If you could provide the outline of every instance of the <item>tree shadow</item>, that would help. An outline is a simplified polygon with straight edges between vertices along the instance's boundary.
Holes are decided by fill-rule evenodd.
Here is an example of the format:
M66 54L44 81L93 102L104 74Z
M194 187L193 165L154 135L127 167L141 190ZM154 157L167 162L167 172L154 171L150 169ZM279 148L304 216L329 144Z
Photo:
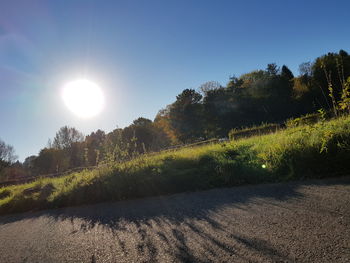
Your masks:
M293 262L296 260L294 260L287 255L283 253L282 253L273 247L270 243L265 240L257 238L250 238L242 236L231 236L240 243L247 247L247 248L256 252L262 256L270 261L275 262Z
M281 184L272 184L216 189L207 191L191 193L185 193L134 200L115 202L53 210L3 216L0 217L0 226L27 219L34 220L41 217L48 218L57 222L70 222L74 227L70 234L86 233L95 228L106 229L112 232L117 248L124 253L125 257L130 256L130 240L131 234L135 240L134 253L146 257L148 261L157 261L157 256L161 253L165 254L177 261L184 262L203 262L220 261L222 255L239 258L243 261L247 260L237 252L239 246L243 246L273 260L292 260L275 248L265 240L247 237L240 233L230 233L225 224L229 219L219 219L215 216L217 212L223 209L235 209L245 212L250 204L254 204L256 199L265 199L276 202L286 201L292 199L303 199L303 195L298 189L303 186L322 185L350 184L350 177L345 178L322 180L314 180ZM230 237L222 240L222 235ZM132 231L128 227L132 225ZM98 261L93 254L94 260Z
M183 222L185 218L194 218L201 219L205 218L207 213L223 206L228 205L236 206L242 204L249 203L250 200L256 198L271 198L277 200L285 200L302 197L295 189L299 186L307 183L295 183L286 185L276 184L267 184L252 186L248 186L216 189L189 193L182 193L165 196L150 197L148 198L113 202L108 202L90 205L84 205L77 207L59 208L59 209L8 215L0 216L0 225L9 223L25 219L32 219L44 216L48 216L57 220L70 220L77 217L83 219L89 224L84 227L92 227L96 224L104 225L113 228L117 226L120 220L124 220L135 223L139 221L144 221L156 217L165 217L177 222ZM215 221L211 223L215 226Z

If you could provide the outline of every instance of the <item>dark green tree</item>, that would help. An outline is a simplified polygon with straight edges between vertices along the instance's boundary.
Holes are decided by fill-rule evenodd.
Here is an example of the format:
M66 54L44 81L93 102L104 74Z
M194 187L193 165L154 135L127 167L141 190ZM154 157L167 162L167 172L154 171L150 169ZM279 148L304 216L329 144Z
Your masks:
M294 76L290 69L285 65L283 65L281 69L281 77L289 81L291 81L294 77Z
M191 142L195 140L204 136L203 129L203 106L201 103L202 95L192 89L186 89L176 97L176 101L171 105L169 114L170 120L171 125L174 130L176 135L181 142Z
M277 75L279 71L279 68L276 63L270 63L269 65L268 63L266 70L268 74L273 75Z

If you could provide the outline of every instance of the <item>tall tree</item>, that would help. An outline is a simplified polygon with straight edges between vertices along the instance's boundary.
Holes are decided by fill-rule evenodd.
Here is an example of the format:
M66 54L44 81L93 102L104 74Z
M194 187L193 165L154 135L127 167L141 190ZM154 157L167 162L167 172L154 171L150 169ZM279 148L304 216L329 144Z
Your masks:
M277 75L279 71L279 68L276 63L270 63L269 65L268 63L266 70L268 74L273 75Z
M179 143L179 142L174 130L171 125L170 118L170 109L171 105L169 105L165 108L160 110L157 114L154 120L154 125L158 131L162 134L163 138L167 145L172 144L174 145Z
M216 90L222 87L219 82L215 81L210 81L206 82L201 85L200 85L199 89L201 93L202 93L204 97L209 91Z
M14 162L17 158L17 157L15 154L15 152L13 146L7 144L3 141L0 138L0 160L1 162L5 162L10 164Z
M294 76L290 69L285 65L283 65L281 69L281 77L285 78L286 80L291 81L294 77Z
M36 158L32 161L33 163L33 169L38 175L43 174L53 173L67 171L65 170L69 169L70 163L69 157L66 153L66 152L60 149L50 148L45 148L40 151L40 152L37 158Z
M6 144L5 142L0 139L0 177L4 178L6 176L4 172L6 168L13 164L17 157L15 154L14 148L10 145Z
M106 136L105 132L99 129L95 132L93 132L85 138L85 147L84 152L85 150L84 156L86 164L92 166L97 165L99 161L103 159L103 146Z
M176 101L171 105L169 114L170 120L171 125L180 141L185 142L190 142L204 135L203 130L203 106L201 103L202 95L192 89L186 89L176 97Z
M84 138L83 134L73 127L63 126L65 127L61 127L59 131L57 132L55 136L52 144L53 148L60 149L65 149L71 147L73 143L77 142L81 142L85 139Z

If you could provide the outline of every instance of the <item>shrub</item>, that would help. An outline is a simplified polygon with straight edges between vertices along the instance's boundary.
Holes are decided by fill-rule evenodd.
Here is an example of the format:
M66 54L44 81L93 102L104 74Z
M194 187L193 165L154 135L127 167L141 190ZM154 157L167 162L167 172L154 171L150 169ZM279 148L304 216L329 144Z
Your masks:
M286 127L296 127L302 125L309 125L314 124L320 121L326 120L331 118L331 114L326 112L322 109L317 113L309 114L304 115L306 116L300 116L302 117L288 119L285 123Z
M270 133L275 132L281 128L279 124L264 124L260 126L255 126L247 128L241 129L231 129L228 135L230 140L245 138L258 135L262 135Z

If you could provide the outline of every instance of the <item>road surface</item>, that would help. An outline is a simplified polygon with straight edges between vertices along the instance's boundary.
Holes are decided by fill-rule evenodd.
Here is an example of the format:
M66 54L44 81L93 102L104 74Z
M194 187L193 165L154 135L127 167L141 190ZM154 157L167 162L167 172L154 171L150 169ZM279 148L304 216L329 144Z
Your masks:
M36 212L4 216L0 217L0 262L160 262L350 262L350 176L340 179L322 180L217 189L203 192L187 193L152 198Z

